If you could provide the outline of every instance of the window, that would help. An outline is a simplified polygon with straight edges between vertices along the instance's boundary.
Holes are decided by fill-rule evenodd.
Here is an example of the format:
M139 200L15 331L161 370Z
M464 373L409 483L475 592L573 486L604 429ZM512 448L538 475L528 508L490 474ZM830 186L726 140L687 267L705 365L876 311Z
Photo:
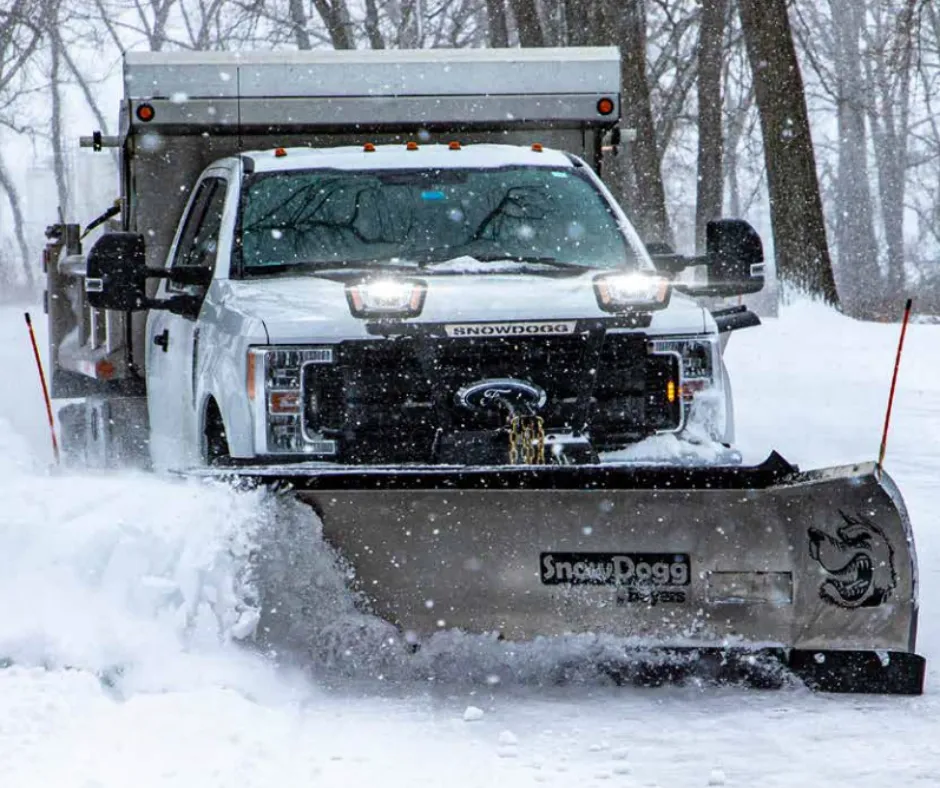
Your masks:
M593 184L573 169L514 167L486 169L445 169L433 171L352 171L318 170L265 173L252 177L245 189L241 227L243 273L262 274L268 270L315 264L356 264L402 259L420 264L441 262L467 256L480 260L515 259L549 259L587 267L610 268L636 264L636 256L628 244L609 205Z
M227 184L225 180L213 177L204 179L200 184L188 216L172 263L172 267L202 267L213 268L216 260L218 241L224 208Z

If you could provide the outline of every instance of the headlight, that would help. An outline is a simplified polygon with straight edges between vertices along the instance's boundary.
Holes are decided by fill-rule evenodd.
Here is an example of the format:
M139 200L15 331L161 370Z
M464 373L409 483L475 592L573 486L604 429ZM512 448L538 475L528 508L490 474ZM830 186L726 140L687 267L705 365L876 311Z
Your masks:
M246 366L246 382L248 398L253 402L255 417L255 442L261 452L268 454L290 454L335 455L337 442L304 435L302 420L304 401L302 381L304 367L314 364L331 364L334 360L334 350L330 347L257 347L249 349Z
M597 276L594 280L595 292L600 309L611 312L650 311L664 308L668 305L671 289L668 280L658 276L640 273L610 273Z
M681 337L653 340L651 350L655 353L673 352L681 356L683 393L688 401L695 393L716 384L715 376L720 364L719 357L720 351L718 338L711 336L700 336L698 337Z
M395 317L400 318L415 317L421 313L427 288L425 281L414 279L380 278L365 281L347 286L346 292L351 312L356 317Z

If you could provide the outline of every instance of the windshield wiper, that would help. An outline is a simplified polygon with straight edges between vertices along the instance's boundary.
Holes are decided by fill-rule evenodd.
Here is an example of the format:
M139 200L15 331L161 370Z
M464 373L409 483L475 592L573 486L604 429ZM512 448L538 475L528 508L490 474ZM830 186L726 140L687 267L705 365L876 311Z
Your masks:
M246 265L244 270L248 276L271 275L295 272L299 273L344 270L354 270L362 268L375 269L405 269L412 270L419 266L414 261L385 258L348 261L337 260L333 261L298 261L289 263Z
M568 270L588 270L592 267L545 256L524 256L501 254L503 255L485 255L465 254L442 260L436 260L420 263L421 268L433 269L438 266L442 267L465 258L480 263L515 263L521 266L529 265L540 265Z

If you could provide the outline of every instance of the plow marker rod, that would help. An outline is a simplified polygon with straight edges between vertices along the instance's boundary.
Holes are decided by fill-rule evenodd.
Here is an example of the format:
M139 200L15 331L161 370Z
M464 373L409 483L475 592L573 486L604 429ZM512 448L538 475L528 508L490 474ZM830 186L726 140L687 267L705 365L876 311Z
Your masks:
M907 328L912 308L913 299L908 298L905 306L900 337L890 390L877 466L877 473L880 479L886 452L888 434L900 363Z
M28 329L35 360L39 376L46 409L55 463L58 465L60 461L59 449L55 429L54 419L51 401L41 360L29 312L25 312L25 319Z

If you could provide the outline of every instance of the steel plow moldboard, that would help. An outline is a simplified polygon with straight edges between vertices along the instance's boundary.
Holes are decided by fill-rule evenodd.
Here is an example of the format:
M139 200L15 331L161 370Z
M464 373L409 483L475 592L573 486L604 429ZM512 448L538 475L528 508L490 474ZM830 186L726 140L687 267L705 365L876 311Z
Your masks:
M870 465L785 474L760 466L728 473L693 470L684 477L616 469L596 472L594 489L582 483L588 471L477 469L403 469L370 474L352 470L314 478L295 471L280 477L322 517L324 535L354 568L358 588L370 599L372 611L419 637L445 628L494 633L513 641L575 632L598 633L665 644L693 641L703 644L774 643L791 648L913 651L916 620L913 556L908 518L889 478L877 479Z

